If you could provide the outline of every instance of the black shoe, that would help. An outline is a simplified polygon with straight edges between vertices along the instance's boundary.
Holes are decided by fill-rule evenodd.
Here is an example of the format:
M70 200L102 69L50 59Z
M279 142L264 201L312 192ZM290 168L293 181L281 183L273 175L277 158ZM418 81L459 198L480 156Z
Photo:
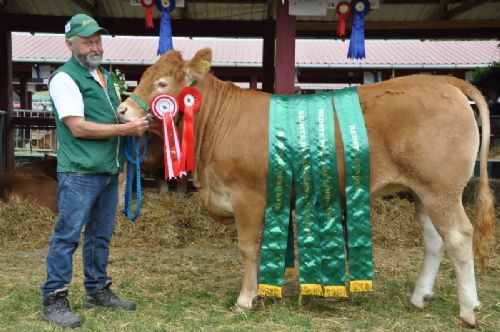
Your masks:
M97 292L93 294L87 294L84 305L88 308L95 306L101 306L116 309L135 310L136 306L134 302L124 299L119 298L114 292L110 290L110 281L104 288Z
M73 313L70 309L69 302L67 298L68 293L67 289L56 293L43 300L43 305L40 317L43 320L54 324L63 327L68 327L73 328L81 326L82 323L80 317Z

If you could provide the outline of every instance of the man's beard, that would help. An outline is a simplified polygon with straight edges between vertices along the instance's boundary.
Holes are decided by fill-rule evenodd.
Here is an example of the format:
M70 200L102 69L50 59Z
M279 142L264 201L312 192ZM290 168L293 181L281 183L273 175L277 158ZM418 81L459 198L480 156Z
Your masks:
M74 54L74 55L81 65L87 68L91 69L95 69L101 64L102 60L102 53L93 53L85 55L79 54L75 49Z

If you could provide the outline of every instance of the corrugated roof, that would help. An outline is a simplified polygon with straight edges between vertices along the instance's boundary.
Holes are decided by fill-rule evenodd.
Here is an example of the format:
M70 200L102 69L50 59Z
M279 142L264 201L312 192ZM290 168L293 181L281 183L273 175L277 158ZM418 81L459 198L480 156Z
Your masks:
M297 39L296 44L296 66L301 67L326 68L330 67L367 68L384 68L388 67L401 68L472 68L484 66L496 61L500 61L499 41L430 41L408 40L366 40L367 59L353 60L347 59L348 40L309 40ZM262 39L189 38L173 37L173 43L175 48L181 51L185 59L190 59L200 48L209 47L213 50L213 66L262 67ZM13 62L56 63L65 62L70 54L65 45L63 35L43 34L12 33L12 42ZM154 63L157 58L156 52L158 43L158 37L103 36L104 58L106 63L140 65L148 65Z

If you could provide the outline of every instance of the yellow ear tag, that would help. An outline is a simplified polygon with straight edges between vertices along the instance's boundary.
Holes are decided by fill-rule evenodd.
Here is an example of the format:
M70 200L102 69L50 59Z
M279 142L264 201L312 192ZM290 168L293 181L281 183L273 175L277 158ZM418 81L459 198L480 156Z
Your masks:
M201 63L205 71L208 72L210 70L211 66L210 62L206 60L201 60Z

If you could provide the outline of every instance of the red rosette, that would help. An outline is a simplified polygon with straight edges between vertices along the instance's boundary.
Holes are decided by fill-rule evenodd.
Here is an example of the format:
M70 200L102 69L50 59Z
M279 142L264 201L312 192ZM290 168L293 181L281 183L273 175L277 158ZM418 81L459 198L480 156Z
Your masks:
M155 5L154 0L140 0L140 3L143 8L144 8L145 14L145 24L146 28L153 28L154 26L154 24L152 14L152 9L154 6Z
M169 94L159 94L154 96L150 104L151 113L159 120L162 121L163 136L164 142L164 180L180 177L181 174L179 160L180 162L181 154L179 140L174 121L175 117L178 112L178 105L175 97Z
M184 87L180 92L177 98L180 110L184 113L183 122L182 147L181 148L181 163L180 161L181 172L185 172L186 174L190 171L194 171L194 113L200 110L202 98L201 93L195 87Z
M194 112L198 111L201 106L202 96L198 89L191 87L184 87L180 92L177 98L177 102L182 112L187 108L192 108Z
M337 35L342 37L345 36L346 22L347 17L349 16L352 11L352 7L350 3L346 1L342 1L337 4L336 11L339 17L339 19L337 27Z
M169 94L156 94L151 101L150 106L151 111L155 118L159 120L163 120L165 113L170 113L170 116L174 119L177 114L179 109L177 101L175 97Z

